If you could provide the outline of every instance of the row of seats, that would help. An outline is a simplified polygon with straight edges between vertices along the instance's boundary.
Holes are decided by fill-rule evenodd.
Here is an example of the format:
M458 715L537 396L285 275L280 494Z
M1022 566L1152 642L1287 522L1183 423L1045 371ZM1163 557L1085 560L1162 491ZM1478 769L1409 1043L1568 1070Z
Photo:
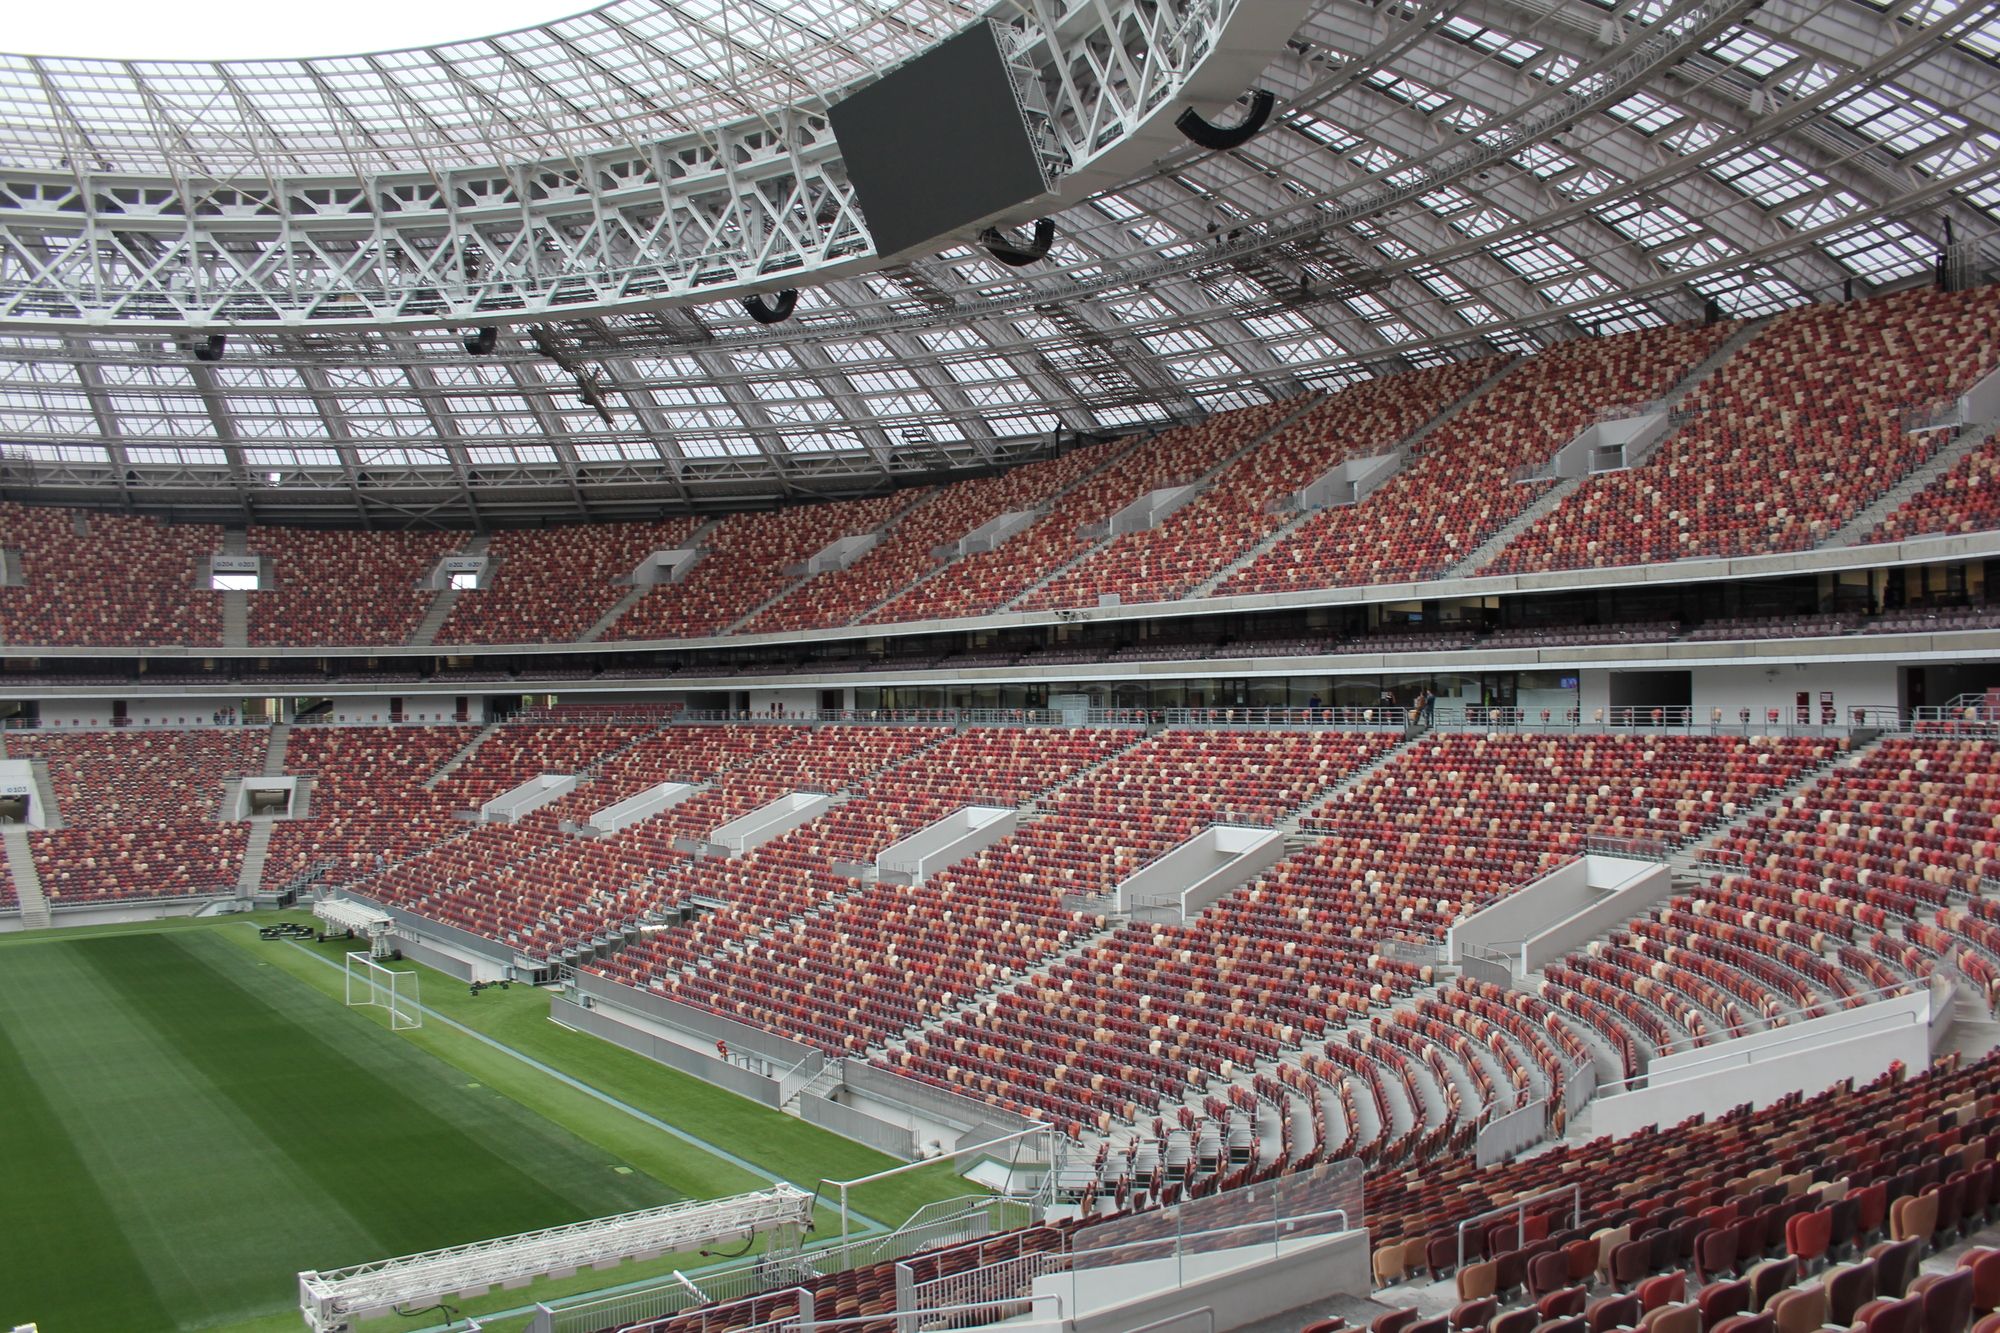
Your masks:
M208 558L222 548L222 530L214 525L176 524L108 512L58 510L0 502L0 546L18 552L22 585L0 587L0 641L16 644L120 647L221 644L222 626L220 595L208 590Z
M1097 469L1117 451L1112 447L1094 446L942 488L883 535L880 543L848 568L819 575L766 610L744 628L749 633L838 626L878 616L869 614L939 566L938 549L954 547L960 540L1000 515L1039 509L1059 493Z
M701 557L679 582L656 586L621 615L602 636L606 640L646 640L718 634L784 591L796 576L794 571L840 538L876 533L897 514L929 495L904 491L857 500L791 506L770 512L733 514L719 522L701 541Z
M219 824L225 777L262 772L267 736L260 728L128 733L96 732L56 735L29 731L8 738L9 757L45 760L62 828L32 830L28 839L44 891L52 903L69 905L106 900L234 893L248 836L243 824Z
M1483 572L1497 574L1794 551L1825 543L1867 505L1924 460L1935 438L1905 430L1910 405L1956 396L2000 363L2000 343L1993 331L2000 313L2000 287L1986 286L1952 294L1926 287L1855 303L1804 307L1779 316L1692 395L1687 406L1693 417L1637 469L1588 477L1578 490L1514 541Z
M658 521L502 530L492 534L487 546L490 576L484 587L460 590L434 639L439 644L537 643L575 641L612 608L627 590L612 581L630 575L652 553L683 548L698 522L685 516Z
M407 643L436 595L418 586L463 539L451 532L329 531L253 526L246 535L246 551L263 558L270 587L247 594L249 641L252 645L393 645Z
M1462 561L1548 489L1553 479L1515 481L1519 471L1544 465L1607 409L1654 400L1667 392L1729 335L1728 324L1704 327L1674 326L1599 339L1583 338L1561 343L1521 363L1423 439L1404 468L1359 505L1326 510L1310 519L1220 586L1221 593L1260 593L1395 582L1438 576Z
M1347 460L1383 455L1485 379L1498 365L1496 358L1476 358L1362 383L1328 397L1218 474L1199 496L1153 528L1119 537L1037 594L1030 603L1039 606L1094 606L1101 595L1116 594L1126 603L1170 601L1185 596L1289 519L1273 505Z
M2000 440L1989 438L1903 503L1871 531L1865 540L1871 542L1893 542L1915 537L1964 534L2000 528Z

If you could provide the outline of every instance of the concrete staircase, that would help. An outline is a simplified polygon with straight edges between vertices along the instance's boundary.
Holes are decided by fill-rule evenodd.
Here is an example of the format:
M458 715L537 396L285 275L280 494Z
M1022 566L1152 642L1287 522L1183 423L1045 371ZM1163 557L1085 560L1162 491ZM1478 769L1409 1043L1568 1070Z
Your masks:
M1773 793L1765 801L1740 807L1736 815L1705 830L1702 835L1670 856L1667 861L1677 887L1698 885L1704 879L1704 873L1700 868L1699 854L1702 849L1747 826L1752 819L1785 805L1842 764L1856 762L1873 747L1872 743L1842 751L1836 750L1832 757L1806 770L1791 782Z
M597 642L635 605L661 584L633 585L603 616L581 635L579 642ZM696 549L719 525L722 520L713 518L703 521L684 542L687 548Z
M290 737L293 729L292 724L280 723L272 725L267 741L267 751L262 772L263 777L276 777L284 775Z
M447 587L436 590L431 605L407 641L409 646L434 646L437 636L459 595L459 590ZM488 534L480 533L472 536L455 554L469 556L486 555L489 539Z
M266 818L251 821L248 840L239 873L238 886L239 895L246 898L253 896L260 890L276 821Z
M941 562L879 600L847 624L860 626L899 598L965 559L964 555L956 555ZM1053 492L1039 503L1051 510L1066 496L1078 487L1095 478L1129 455L1136 444L1119 449L1106 449L1107 456L1101 463L1073 481Z
M1184 595L1190 599L1213 596L1232 577L1286 541L1299 529L1323 511L1318 509L1303 509L1296 512L1278 528L1247 549ZM1407 460L1418 444L1481 396L1515 367L1520 358L1513 358L1427 421L1391 451Z
M640 584L627 589L623 596L580 636L580 642L589 643L598 641L620 618L658 585Z
M1448 568L1442 577L1459 578L1475 576L1500 554L1505 548L1542 518L1551 513L1580 488L1587 477L1579 475L1562 479L1478 546L1466 557Z
M1991 420L1970 426L1958 432L1955 438L1916 467L1856 514L1851 520L1822 543L1823 547L1839 548L1858 544L1905 502L1919 493L2000 432L2000 420Z
M52 924L52 915L34 860L26 826L8 824L0 833L14 889L20 906L23 929L46 928Z
M1198 503L1209 487L1222 472L1288 428L1319 405L1323 396L1315 393L1296 409L1285 415L1276 423L1218 462L1192 482L1196 493L1188 503ZM1119 539L1117 535L1107 535L1006 602L1001 609L1015 609L1037 592L1053 583L1068 572L1106 549ZM1136 494L1131 497L1135 501L1140 497Z
M1559 479L1556 484L1447 571L1443 577L1454 578L1474 577L1500 555L1504 549L1541 519L1554 511L1570 496L1581 488L1588 474ZM1726 364L1738 351L1761 331L1768 320L1755 320L1738 330L1689 371L1659 402L1668 413L1677 409L1693 391ZM1671 427L1640 456L1628 461L1627 469L1642 465L1646 458L1674 433Z
M449 760L420 785L426 790L433 790L472 757L479 747L500 729L501 723L494 722L483 727Z

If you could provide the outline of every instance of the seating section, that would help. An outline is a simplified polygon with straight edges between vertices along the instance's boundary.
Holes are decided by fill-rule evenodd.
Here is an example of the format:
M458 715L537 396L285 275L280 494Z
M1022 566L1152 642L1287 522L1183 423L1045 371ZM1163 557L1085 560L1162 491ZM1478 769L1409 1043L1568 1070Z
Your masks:
M691 516L646 523L578 525L540 529L509 529L494 533L486 547L493 571L488 586L460 591L434 640L440 644L527 644L577 640L630 590L612 580L629 574L652 552L683 548L698 524Z
M1605 410L1659 399L1728 337L1728 325L1667 327L1608 338L1582 338L1557 345L1522 363L1421 441L1406 467L1359 505L1328 510L1304 523L1270 550L1221 585L1222 593L1251 593L1386 583L1439 576L1460 563L1555 484L1552 479L1515 480L1522 470L1543 467Z
M1595 476L1514 541L1482 572L1498 574L1795 551L1822 544L1926 457L1937 436L1910 434L1903 426L1910 405L1956 395L2000 363L2000 288L1987 286L1955 294L1920 288L1855 304L1809 306L1779 316L1689 398L1690 420L1638 469Z
M2000 438L1989 438L1888 516L1863 540L1870 542L1893 542L1915 537L1962 534L2000 529Z
M999 474L945 487L894 525L877 546L847 569L821 574L766 610L745 627L747 633L840 626L865 618L885 601L941 567L934 550L953 545L995 517L1046 505L1052 497L1096 470L1117 453L1115 445L1080 448L1056 458L1011 468Z
M1064 895L1099 895L1212 822L1271 822L1350 769L1353 752L1368 743L1333 734L1169 731L1117 756L1043 802L1044 811L1017 833L914 888L882 885L853 895L743 954L714 954L693 972L650 979L671 997L818 1042L834 1051L866 1051L1010 978L1098 928L1094 918L1063 907ZM1217 790L1211 775L1221 769L1236 775L1227 790Z
M1993 998L2000 998L2000 937L1987 928L1990 901L1975 896L2000 870L2000 752L1987 740L1890 737L1852 763L1842 764L1774 811L1757 814L1700 853L1711 874L1705 884L1547 971L1542 994L1612 1043L1643 1058L1667 1049L1682 1050L1862 1004L1949 961Z
M421 786L480 733L475 726L296 726L286 746L286 773L311 779L306 818L275 823L264 873L265 885L277 888L318 867L324 884L337 885L418 852L463 827L452 819L452 803Z
M658 586L628 609L602 637L608 640L668 639L721 633L785 590L798 576L791 571L843 537L874 533L904 510L926 499L928 492L915 494L905 491L852 501L800 505L765 513L739 513L722 520L702 541L703 555L680 583Z
M218 823L225 777L261 772L268 737L262 729L76 733L59 736L30 732L9 735L8 757L45 760L64 828L30 831L30 843L43 889L53 906L124 899L234 893L247 837L246 825Z
M13 645L123 647L220 644L221 638L220 595L207 589L208 558L222 548L222 529L211 525L176 524L100 511L57 510L0 502L0 546L19 552L23 587L0 586L0 640Z
M1363 1199L1378 1285L1443 1277L1458 1282L1461 1304L1426 1321L1385 1292L1390 1308L1371 1324L1371 1333L1453 1329L1505 1333L1553 1325L1564 1332L1644 1326L1660 1332L1874 1326L1881 1304L1912 1292L1922 1309L1892 1327L1962 1333L1992 1299L1999 1276L1983 1248L1966 1253L1957 1270L1974 1276L1939 1289L1946 1267L1918 1274L1923 1253L2000 1218L1994 1158L2000 1132L2000 1055L1969 1064L1951 1056L1928 1071L1893 1070L1863 1087L1842 1081L1813 1097L1790 1096L1757 1111L1745 1106L1622 1139L1601 1137L1482 1167L1466 1154L1368 1173ZM816 1317L831 1309L865 1333L886 1333L893 1327L899 1267L918 1281L1010 1264L1057 1272L1100 1223L1117 1221L1121 1243L1143 1234L1144 1222L1131 1214L1190 1196L1220 1196L1203 1216L1218 1225L1239 1207L1244 1222L1270 1216L1270 1190L1250 1189L1307 1163L1202 1144L1200 1153L1180 1133L1174 1157L1143 1144L1120 1154L1101 1148L1080 1221L1040 1225L809 1279ZM660 1333L764 1326L798 1310L797 1292L790 1288L691 1309L659 1323ZM1849 1231L1838 1263L1814 1252L1810 1224L1844 1217ZM1849 1299L1861 1284L1884 1300L1836 1311L1828 1303L1836 1289ZM1345 1325L1337 1316L1306 1325L1307 1333L1333 1333ZM1766 1320L1726 1325L1731 1310L1764 1312ZM1559 1311L1587 1306L1590 1314L1564 1322ZM1172 1235L1176 1215L1161 1214L1160 1235Z
M248 593L249 641L252 645L394 645L406 643L436 595L417 586L443 557L461 545L464 535L445 532L316 531L253 526L247 533L246 550L264 557L273 587Z
M1152 491L1195 481L1277 423L1299 405L1277 403L1221 414L1200 424L1166 430L1133 445L1062 496L1044 517L994 550L965 557L892 601L870 620L878 622L905 621L977 614L1009 605L1035 585L1093 547L1098 539L1082 536L1080 530L1105 523L1115 512Z
M1102 595L1117 593L1126 604L1180 599L1288 521L1289 513L1272 511L1275 504L1345 461L1383 455L1489 376L1501 363L1500 358L1480 358L1368 381L1330 396L1216 476L1200 496L1151 529L1119 537L1033 596L1028 606L1095 606Z

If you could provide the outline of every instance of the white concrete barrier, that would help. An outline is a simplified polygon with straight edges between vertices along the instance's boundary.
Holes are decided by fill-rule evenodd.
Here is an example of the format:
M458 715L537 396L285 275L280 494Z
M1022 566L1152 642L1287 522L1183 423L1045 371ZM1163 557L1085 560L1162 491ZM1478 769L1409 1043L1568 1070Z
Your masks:
M567 794L576 787L578 780L574 775L542 774L482 804L478 810L481 822L497 822L514 823L527 814Z
M915 884L940 869L969 857L1012 833L1018 824L1018 812L1012 807L970 805L947 815L880 852L875 863L882 879L896 883Z

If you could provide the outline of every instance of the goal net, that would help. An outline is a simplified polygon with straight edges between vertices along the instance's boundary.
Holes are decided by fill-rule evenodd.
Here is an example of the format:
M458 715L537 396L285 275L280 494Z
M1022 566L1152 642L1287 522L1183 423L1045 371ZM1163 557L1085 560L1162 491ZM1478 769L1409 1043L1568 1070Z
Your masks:
M354 951L345 954L346 994L345 1002L348 1007L380 1007L387 1010L392 1032L422 1027L419 977L417 973L392 970L378 962L368 952Z

